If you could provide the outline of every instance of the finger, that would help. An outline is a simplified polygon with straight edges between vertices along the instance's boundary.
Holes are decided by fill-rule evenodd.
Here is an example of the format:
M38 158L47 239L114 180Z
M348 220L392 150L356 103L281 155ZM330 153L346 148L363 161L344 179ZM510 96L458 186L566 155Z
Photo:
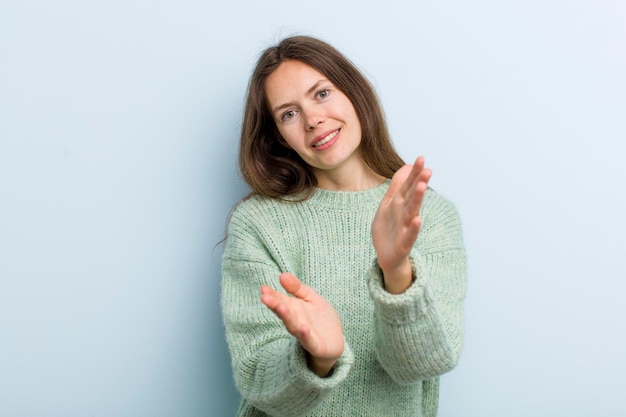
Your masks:
M417 217L413 219L413 220L402 237L401 244L408 252L414 245L417 239L421 225L422 221L421 217Z
M428 186L426 182L419 181L415 186L410 195L406 204L406 211L405 224L413 220L414 217L418 216L420 211L424 196Z
M269 287L265 286L261 288L262 293L261 300L263 304L267 307L281 320L286 330L296 338L301 339L303 329L308 329L307 324L302 323L296 310L294 310L293 306L290 302L290 297L287 296L272 289Z
M309 353L318 351L319 342L313 336L311 329L307 325L303 324L300 327L298 336L296 336L299 340L303 348L309 352Z
M280 303L274 312L277 317L281 319L287 331L299 340L303 347L307 350L314 349L318 345L318 341L315 338L309 324L303 321L296 311L290 308L287 304Z
M294 326L295 314L292 310L287 303L279 303L274 311L275 313L283 322L288 331L291 333L291 330Z
M282 294L279 293L273 289L267 286L261 286L261 302L269 308L270 310L275 311L278 305L281 301Z
M420 182L423 182L428 183L430 180L432 176L432 170L428 168L424 168L420 174L419 179Z
M410 190L418 180L421 172L424 168L424 160L423 156L419 156L416 160L412 167L411 171L410 171L408 176L403 183L400 189L400 193L403 195L406 195L408 190Z
M293 310L289 302L289 298L283 294L279 293L268 287L262 290L261 302L277 316L283 323L289 332L292 333L292 330L297 326L295 322L296 320L296 314Z
M305 285L301 283L299 279L293 275L289 273L285 272L280 275L279 280L284 289L289 293L298 298L305 300L309 299L313 290Z
M408 176L413 166L408 165L404 165L395 172L391 180L389 187L387 191L383 197L383 201L390 201L395 196L402 186L405 180Z
M261 302L274 312L278 305L282 303L289 303L290 297L285 294L275 290L268 286L261 286Z
M305 324L301 324L298 331L299 335L299 339L302 344L308 347L311 347L311 331L310 327Z
M300 329L303 325L299 321L297 312L287 303L279 303L276 308L273 312L282 322L288 332L294 336L298 338L300 337Z

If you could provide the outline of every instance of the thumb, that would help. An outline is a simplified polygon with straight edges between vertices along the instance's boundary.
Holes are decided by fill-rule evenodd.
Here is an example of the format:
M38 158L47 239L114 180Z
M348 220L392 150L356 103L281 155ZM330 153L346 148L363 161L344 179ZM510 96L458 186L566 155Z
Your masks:
M405 180L409 174L412 167L411 165L405 165L397 170L391 179L388 189L383 197L381 204L385 205L390 202L393 198L400 190Z
M298 278L290 273L286 272L280 275L279 280L284 289L289 293L298 298L303 299L308 299L310 295L312 290L301 282Z

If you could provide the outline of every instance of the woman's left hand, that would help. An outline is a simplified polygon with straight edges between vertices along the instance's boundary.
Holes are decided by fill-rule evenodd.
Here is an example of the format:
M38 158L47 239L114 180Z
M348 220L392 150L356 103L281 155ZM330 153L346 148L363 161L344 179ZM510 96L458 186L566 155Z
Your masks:
M409 254L417 238L422 221L419 214L425 192L431 176L431 170L424 167L424 158L420 156L413 165L406 165L398 170L393 177L389 188L382 200L372 224L372 236L373 244L377 254L378 263L383 273L385 289L389 292L397 294L405 291L412 284L412 274Z

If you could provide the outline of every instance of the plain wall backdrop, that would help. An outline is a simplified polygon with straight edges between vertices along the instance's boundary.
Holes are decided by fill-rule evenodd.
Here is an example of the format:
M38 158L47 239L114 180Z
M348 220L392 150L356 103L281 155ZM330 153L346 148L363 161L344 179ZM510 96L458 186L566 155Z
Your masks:
M458 205L462 217L470 264L466 345L458 368L442 378L440 417L604 416L625 415L626 333L625 198L626 88L626 3L617 0L437 1L282 2L272 1L30 1L4 0L0 5L0 417L101 416L199 417L233 415L237 402L219 308L221 241L230 207L246 193L235 163L246 83L260 50L291 34L309 34L327 40L351 58L372 81L382 100L396 147L408 162L423 153L434 173L431 185Z

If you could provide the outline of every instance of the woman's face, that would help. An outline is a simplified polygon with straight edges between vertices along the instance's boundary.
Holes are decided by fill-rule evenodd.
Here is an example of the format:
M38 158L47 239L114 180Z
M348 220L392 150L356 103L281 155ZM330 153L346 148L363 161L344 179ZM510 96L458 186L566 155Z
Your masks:
M322 74L312 67L297 60L287 60L280 64L278 68L268 76L264 87L270 112L280 133L289 146L308 164L312 167L318 181L324 176L351 172L356 169L365 169L365 164L359 150L362 135L360 122L351 101Z

